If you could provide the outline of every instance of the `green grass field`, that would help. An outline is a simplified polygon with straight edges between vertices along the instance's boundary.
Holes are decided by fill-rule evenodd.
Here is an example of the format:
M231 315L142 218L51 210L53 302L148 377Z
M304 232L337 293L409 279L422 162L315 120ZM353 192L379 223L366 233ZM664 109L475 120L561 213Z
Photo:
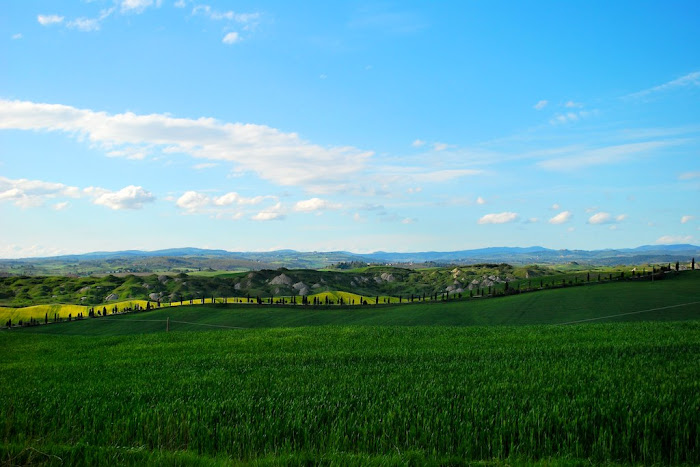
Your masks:
M493 299L364 307L192 306L0 331L0 458L4 464L87 465L441 465L499 464L586 465L596 464L699 465L700 454L700 274L686 273L657 282L625 282L550 290ZM165 319L170 318L171 332L165 332Z
M244 462L280 465L456 465L474 462L538 462L588 465L592 463L675 464L700 462L700 362L700 322L686 321L543 326L438 327L422 326L327 326L204 332L175 332L104 337L39 335L20 332L1 333L3 361L0 365L0 459L9 464L40 463L59 465L149 464L204 465Z

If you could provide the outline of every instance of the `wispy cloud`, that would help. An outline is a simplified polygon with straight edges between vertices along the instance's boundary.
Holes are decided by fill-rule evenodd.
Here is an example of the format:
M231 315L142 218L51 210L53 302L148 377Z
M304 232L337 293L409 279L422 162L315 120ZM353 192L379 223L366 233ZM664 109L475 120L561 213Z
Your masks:
M504 212L500 213L495 213L487 214L483 216L478 220L478 224L500 224L509 223L517 220L519 216L517 213L511 212Z
M18 40L23 38L23 35L20 33L15 33L17 34L13 34L11 37L12 40Z
M685 236L681 235L666 235L657 239L655 243L664 245L681 244L690 243L694 242L694 237L690 235Z
M141 13L147 8L152 6L159 7L163 1L159 0L120 0L120 9L122 13Z
M418 148L416 147L421 147L425 145L427 143L423 140L419 139L415 139L412 143L412 146Z
M549 170L565 171L582 169L588 167L599 165L612 164L621 162L635 156L643 155L652 151L675 145L680 144L680 141L671 140L673 141L654 141L635 143L617 145L596 149L586 150L566 156L542 161L537 164L540 167Z
M563 211L549 219L548 223L556 225L561 224L568 222L571 218L573 214L569 211Z
M4 177L0 177L0 202L5 201L9 201L22 208L35 207L43 205L45 201L58 198L76 198L80 197L81 193L78 187L69 186L59 183L36 180L20 179L11 179Z
M545 108L548 104L548 101L546 100L541 100L539 101L532 107L536 110L541 110Z
M613 217L610 213L601 211L592 215L588 220L589 224L597 225L604 224L611 224L623 222L628 216L625 214L621 214Z
M695 219L695 216L689 215L683 215L680 220L681 224L685 224Z
M695 171L697 172L686 172L679 175L679 179L682 180L691 180L696 178L700 178L700 171Z
M222 39L222 43L230 45L238 42L241 40L239 35L238 32L228 32Z
M108 155L122 155L124 151L137 151L143 154L187 154L195 158L218 162L230 162L238 172L253 172L262 178L284 186L299 186L310 192L328 192L348 189L349 179L366 168L366 163L373 153L347 146L325 147L305 141L295 133L287 133L262 125L220 122L212 118L184 119L161 114L139 115L127 113L113 115L64 105L44 104L22 101L0 100L0 129L38 130L59 131L73 137L84 138L103 148Z
M65 16L55 15L56 14L48 15L43 15L39 14L41 15L37 15L37 20L41 25L46 26L63 22Z
M700 86L700 71L695 71L678 78L657 86L628 95L629 98L639 98L648 96L652 94L669 91L680 88L689 87Z

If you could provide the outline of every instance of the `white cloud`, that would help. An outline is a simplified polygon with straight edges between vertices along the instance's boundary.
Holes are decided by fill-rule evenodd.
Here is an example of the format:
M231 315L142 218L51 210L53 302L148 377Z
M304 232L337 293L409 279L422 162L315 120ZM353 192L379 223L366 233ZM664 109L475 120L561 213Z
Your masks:
M61 197L65 197L76 198L80 196L80 192L79 188L58 183L24 179L11 179L0 176L0 202L5 201L10 201L21 208L35 207L43 205L46 200Z
M20 33L15 33L17 34L13 34L11 37L12 40L17 40L22 39L23 35Z
M583 104L579 103L570 100L565 103L565 107L568 108L579 108L583 107Z
M175 204L189 213L194 213L199 212L203 208L208 206L211 202L210 198L206 195L195 191L187 191L181 196L177 200Z
M605 212L598 212L590 217L588 221L589 224L601 224L610 223L612 219L612 217L609 213Z
M281 211L281 203L277 203L276 205L268 208L254 215L251 219L257 221L262 221L281 220L285 218L284 214Z
M573 214L569 211L563 211L558 214L551 218L550 218L548 222L555 225L562 224L567 222L571 219L572 215Z
M151 6L159 7L161 3L161 0L122 0L120 3L120 8L122 13L141 13L147 8Z
M407 193L410 194L415 194L419 193L423 191L423 188L421 187L411 187L407 189Z
M685 215L681 217L681 221L679 221L683 224L685 224L689 222L695 218L695 216L689 215Z
M69 205L69 202L58 202L60 203L56 203L53 207L54 210L59 211L65 210Z
M412 142L412 146L415 147L421 147L425 145L426 143L425 141L420 139L417 139Z
M698 172L688 172L682 173L679 177L680 180L689 180L697 178L700 178L700 171L696 171Z
M551 207L550 209L553 210L558 210L560 209L560 205L558 203L554 203Z
M568 156L541 161L537 165L542 168L549 170L564 171L577 170L592 166L617 163L636 156L674 145L679 144L679 141L648 141L650 142L633 143L617 145L574 153Z
M96 18L77 18L66 23L66 26L70 28L77 29L81 31L88 32L96 31L100 29L100 20Z
M225 44L232 44L236 43L240 41L240 37L238 33L239 32L229 32L223 37L222 42Z
M620 214L615 217L615 221L618 222L622 222L628 218L628 215L626 214Z
M540 100L532 107L537 110L541 110L545 108L547 106L548 102L547 100Z
M220 196L210 196L206 194L191 190L184 193L176 200L175 204L189 214L217 213L218 215L222 214L222 209L230 213L226 208L232 206L239 206L256 205L267 199L277 199L273 196L258 196L250 198L242 196L235 192L230 192Z
M692 243L694 240L693 236L687 235L689 236L682 236L666 235L657 239L655 243L658 244L668 245L675 244L679 244Z
M137 209L141 209L144 203L154 202L155 198L151 193L138 186L130 185L118 191L114 192L108 190L92 187L87 188L84 190L86 193L94 196L93 204L102 205L110 208L114 210Z
M233 11L227 11L221 12L213 9L208 5L198 5L193 8L192 13L194 15L202 15L207 17L212 20L226 20L233 21L244 24L254 22L260 18L260 13L256 12L250 13L237 13Z
M53 15L39 15L37 16L37 20L41 25L45 26L53 24L57 24L63 22L64 18L64 16L60 16L55 14Z
M539 221L539 219L535 217L534 217L527 219L526 223L538 223Z
M511 212L503 212L501 213L497 213L487 214L482 217L478 220L478 224L500 224L512 222L518 219L518 214Z
M447 143L437 142L435 143L433 143L433 149L436 151L442 151L448 148L448 144Z
M329 201L318 198L312 198L307 200L303 200L296 203L293 209L298 212L310 212L333 209L340 209L342 206L339 204L329 202Z
M400 222L403 224L412 224L416 222L416 219L414 218L405 218Z
M558 113L548 121L552 125L557 125L575 122L581 119L589 117L593 115L597 114L597 110L591 111L571 111L564 113Z
M626 97L638 98L647 96L654 93L662 92L684 87L693 86L700 86L700 71L696 71L687 74L681 77L660 85L632 94Z
M193 166L192 168L196 170L201 170L205 169L214 168L218 166L218 164L214 163L201 163Z
M177 0L174 4L175 7L178 8L184 8L186 5L186 1L184 0Z
M61 255L66 253L66 251L62 249L47 247L40 245L22 246L14 244L6 244L0 243L0 258L7 258L9 259L35 257L44 257Z
M476 202L478 205L482 205L486 204L486 203L485 199L480 196L478 196L476 200Z
M318 193L340 191L352 186L348 181L366 168L366 163L373 153L347 146L323 147L304 140L295 133L287 133L262 125L235 123L223 123L211 118L187 119L160 114L138 115L129 112L114 115L62 105L0 100L0 129L60 131L79 139L83 138L109 152L131 150L146 154L159 153L165 155L180 153L215 162L225 161L233 164L237 172L253 172L263 179L285 186L300 186L310 192Z

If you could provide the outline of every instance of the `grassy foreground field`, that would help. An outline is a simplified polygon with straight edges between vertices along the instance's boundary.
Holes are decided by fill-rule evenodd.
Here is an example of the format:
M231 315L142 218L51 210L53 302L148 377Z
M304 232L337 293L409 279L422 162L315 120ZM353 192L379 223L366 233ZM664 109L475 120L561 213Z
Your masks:
M457 465L472 462L543 462L587 465L591 463L700 464L700 321L571 325L567 326L413 327L328 326L205 332L179 332L102 337L39 335L13 331L0 334L3 358L0 364L0 459L7 464L40 463L55 465L153 464L204 465L237 463L303 465L319 463L327 465Z

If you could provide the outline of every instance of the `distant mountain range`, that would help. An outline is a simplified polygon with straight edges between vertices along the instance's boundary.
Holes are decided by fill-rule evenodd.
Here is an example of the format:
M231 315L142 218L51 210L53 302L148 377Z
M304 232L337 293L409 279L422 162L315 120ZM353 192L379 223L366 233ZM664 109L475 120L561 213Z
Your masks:
M110 252L97 252L41 258L0 259L0 272L39 274L127 272L184 271L213 269L218 270L247 270L274 269L282 267L316 269L344 263L360 263L410 265L437 265L491 263L528 264L561 264L574 262L593 265L606 265L680 262L689 261L694 257L700 260L700 246L682 244L678 245L646 245L635 248L594 250L555 250L537 246L527 247L496 247L445 252L378 252L361 254L343 251L325 252L301 252L293 250L279 250L267 252L238 252L193 248L178 248L153 251L130 250Z

